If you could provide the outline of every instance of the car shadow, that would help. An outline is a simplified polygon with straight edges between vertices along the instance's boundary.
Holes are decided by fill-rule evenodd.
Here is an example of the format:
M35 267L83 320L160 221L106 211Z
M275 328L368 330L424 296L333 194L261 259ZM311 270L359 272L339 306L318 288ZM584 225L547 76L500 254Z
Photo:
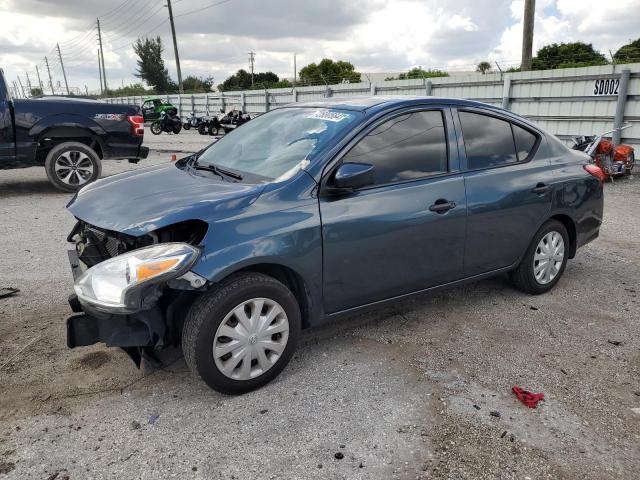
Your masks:
M0 180L0 198L20 196L28 195L32 194L47 195L53 194L58 195L70 195L70 194L56 189L46 178L40 179L31 179L27 180L23 179L10 179Z

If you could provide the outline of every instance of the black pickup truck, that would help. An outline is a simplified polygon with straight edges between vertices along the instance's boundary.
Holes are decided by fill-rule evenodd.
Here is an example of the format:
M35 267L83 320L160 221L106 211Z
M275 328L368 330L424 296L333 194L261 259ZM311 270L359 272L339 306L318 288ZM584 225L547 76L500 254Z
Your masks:
M61 97L44 97L33 99L12 99L6 84L2 70L0 70L0 170L39 166L44 166L48 177L52 184L60 190L74 192L101 176L101 159L128 159L132 163L148 156L148 148L142 146L144 125L140 107L131 105L114 105L92 100Z

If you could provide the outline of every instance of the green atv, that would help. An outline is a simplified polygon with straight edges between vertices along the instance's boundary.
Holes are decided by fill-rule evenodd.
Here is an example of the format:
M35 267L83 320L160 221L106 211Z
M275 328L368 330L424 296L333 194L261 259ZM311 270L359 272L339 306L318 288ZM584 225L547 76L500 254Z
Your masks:
M167 103L163 103L161 99L157 97L148 97L144 99L141 108L142 108L143 116L145 121L151 121L160 118L160 113L165 112L170 117L177 115L178 109L173 104Z

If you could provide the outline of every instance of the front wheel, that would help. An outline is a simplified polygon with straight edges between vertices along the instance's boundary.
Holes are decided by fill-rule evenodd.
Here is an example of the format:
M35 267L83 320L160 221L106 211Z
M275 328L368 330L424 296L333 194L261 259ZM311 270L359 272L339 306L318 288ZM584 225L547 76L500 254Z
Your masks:
M206 135L207 133L207 126L204 124L200 124L198 127L198 133L201 135Z
M257 273L242 273L231 276L198 299L188 312L183 331L182 344L185 360L190 369L216 391L227 394L241 394L263 386L277 376L285 367L294 353L300 331L301 321L299 305L290 290L280 282L269 276Z
M150 129L152 134L156 135L160 135L162 132L162 126L160 121L155 121L151 123Z
M527 293L535 295L545 293L553 288L561 277L566 267L570 245L567 231L564 225L556 220L550 220L542 226L533 239L518 267L511 274L511 280L517 288Z
M45 162L45 168L47 176L52 184L60 190L67 192L76 192L85 185L98 179L101 174L101 162L96 152L91 148L83 143L75 142L64 142L51 149L47 155Z
M191 126L191 124L187 122L183 124L183 128L186 130L190 130Z
M182 129L182 125L178 123L179 124L174 125L172 130L174 134L179 134Z

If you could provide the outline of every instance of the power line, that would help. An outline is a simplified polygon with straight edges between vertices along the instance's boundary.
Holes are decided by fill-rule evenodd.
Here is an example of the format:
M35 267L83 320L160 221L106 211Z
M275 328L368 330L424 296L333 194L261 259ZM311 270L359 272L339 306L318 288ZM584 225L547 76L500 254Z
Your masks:
M218 2L217 2L197 9L179 14L180 15L175 15L175 18L177 18L193 14L193 13L197 13L207 9L212 8L229 2L232 0L223 0Z

